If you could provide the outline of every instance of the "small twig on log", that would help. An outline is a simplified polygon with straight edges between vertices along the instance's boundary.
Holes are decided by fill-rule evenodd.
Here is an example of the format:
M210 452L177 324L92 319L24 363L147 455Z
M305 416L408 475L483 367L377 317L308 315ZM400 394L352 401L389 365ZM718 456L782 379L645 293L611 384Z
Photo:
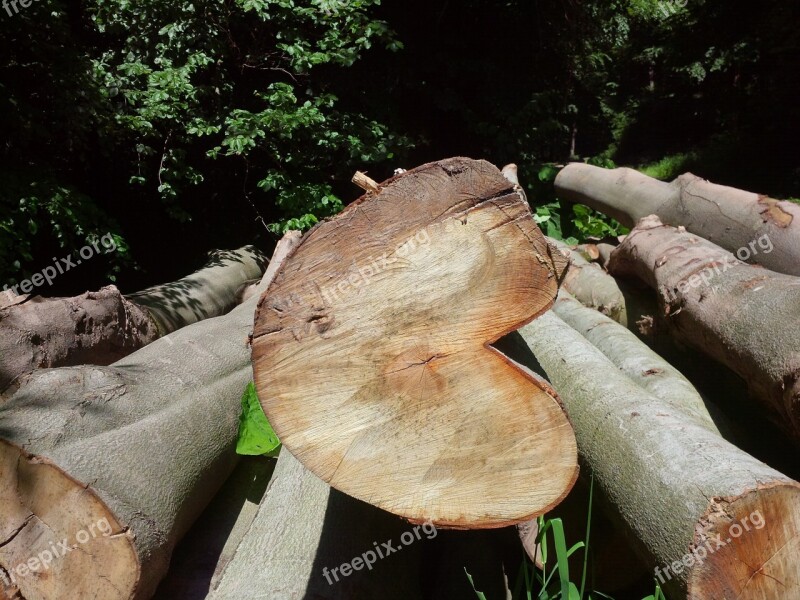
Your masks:
M352 182L364 190L368 192L378 193L380 191L380 187L378 183L369 177L364 173L360 171L357 171L352 178Z

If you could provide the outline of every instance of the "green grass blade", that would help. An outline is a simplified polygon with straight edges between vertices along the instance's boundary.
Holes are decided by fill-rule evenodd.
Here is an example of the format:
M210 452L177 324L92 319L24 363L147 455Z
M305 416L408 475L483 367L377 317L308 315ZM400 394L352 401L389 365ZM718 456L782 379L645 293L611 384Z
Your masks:
M477 590L474 583L473 578L469 573L465 567L464 569L469 582L476 594L479 600L487 600L485 594Z
M562 600L566 600L570 599L570 589L569 570L567 550L562 520L559 518L551 519L553 533L554 545L556 556L556 560L560 583L561 596Z
M593 473L590 480L589 501L585 540L584 542L585 546L583 568L581 579L581 583L579 595L580 599L582 600L584 596L586 580L588 568L588 561L591 527L591 522L593 502L593 491L594 479Z

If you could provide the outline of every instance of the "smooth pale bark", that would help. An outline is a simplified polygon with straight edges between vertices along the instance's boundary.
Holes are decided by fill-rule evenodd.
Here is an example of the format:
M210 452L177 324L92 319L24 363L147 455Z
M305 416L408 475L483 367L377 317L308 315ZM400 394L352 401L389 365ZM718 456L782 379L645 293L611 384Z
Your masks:
M281 441L307 468L341 491L419 523L431 519L440 526L480 528L506 526L547 511L567 494L577 475L575 440L553 390L488 347L490 343L545 311L553 303L565 259L547 244L520 195L495 167L485 162L458 158L425 165L396 177L331 219L312 229L261 300L254 330L253 359L259 398Z
M562 291L574 291L581 295L575 298L583 304L617 320L624 325L649 347L688 377L704 398L705 405L724 438L785 473L789 473L796 479L800 476L792 456L785 452L786 444L792 443L781 430L764 416L764 411L750 399L745 382L727 367L697 349L690 348L668 334L669 328L660 314L655 293L649 289L641 290L631 284L644 285L640 282L626 279L614 279L611 275L593 270L571 268L570 273L575 279L567 279ZM610 311L601 303L595 302L603 296L594 295L592 285L597 281L611 289L619 289L620 302L624 302L625 311Z
M732 252L749 251L749 260L774 271L800 276L800 206L790 202L777 200L761 195L711 183L689 173L682 175L670 183L662 182L627 168L609 170L580 163L573 163L561 170L555 181L555 188L560 197L573 202L585 204L618 220L625 225L632 227L641 219L649 215L656 215L666 224L685 227L688 231L711 241ZM764 251L774 246L774 250Z
M275 469L277 459L264 457L248 456L241 459L234 471L200 517L195 521L190 530L177 546L173 554L168 572L152 600L205 600L216 586L256 516Z
M177 281L149 288L127 296L128 299L146 308L155 321L162 336L202 320L227 313L241 301L243 291L251 281L259 279L264 272L266 258L255 246L248 246L235 251L218 250L211 253L205 266L194 273Z
M689 414L702 411L696 395L687 395L681 407L679 397L664 402L638 385L581 334L551 312L519 330L562 399L573 423L582 457L606 497L640 543L643 557L664 584L669 598L761 600L765 598L791 598L800 596L800 485L725 441L710 427Z
M584 306L562 289L552 311L571 327L582 335L616 365L620 371L643 389L672 407L681 410L699 424L719 434L717 426L710 416L703 399L694 386L681 372L644 344L628 329L597 311Z
M614 253L609 268L614 275L637 276L657 291L665 320L673 333L682 341L722 362L744 379L752 395L761 401L775 422L797 439L800 435L800 289L800 278L777 273L741 262L728 252L708 241L682 230L663 225L656 216L643 219Z
M226 313L236 305L239 291L248 281L262 276L266 260L256 248L250 246L234 251L215 251L203 268L183 279L124 297L114 285L70 298L44 298L38 295L6 299L0 311L0 391L9 396L19 385L18 378L37 369L86 364L109 365L176 329L206 318Z
M414 526L397 517L338 492L307 470L285 448L281 453L272 481L250 528L208 600L250 600L265 599L298 600L309 598L321 600L345 600L374 598L402 600L420 598L419 567L419 551L428 534L419 524L415 535ZM384 549L383 542L391 542L392 548L401 548L381 559L375 548ZM347 575L341 575L341 566L346 563L361 567ZM409 531L414 541L406 545L401 539L407 540ZM364 562L368 557L373 563L368 569ZM429 525L427 531L436 534ZM362 563L352 563L357 557Z
M623 281L618 281L597 264L589 262L581 253L559 240L547 238L549 243L558 249L569 261L569 267L562 281L561 287L583 304L599 311L625 326L634 329L647 331L653 323L652 317L657 309L655 300Z
M137 600L150 598L166 572L174 546L212 498L237 463L235 451L241 395L252 376L247 343L257 302L254 298L226 315L178 330L109 367L73 367L38 371L0 412L0 568L17 573L14 592L27 600L77 600L93 597L109 600ZM58 558L43 573L23 576L18 566L64 541L77 548ZM261 285L265 290L284 257L299 243L299 233L283 239ZM112 535L95 535L81 544L81 533L100 524Z
M610 259L612 252L616 249L617 245L614 245L606 243L600 243L596 245L599 255L597 261L600 264L605 267L608 263Z

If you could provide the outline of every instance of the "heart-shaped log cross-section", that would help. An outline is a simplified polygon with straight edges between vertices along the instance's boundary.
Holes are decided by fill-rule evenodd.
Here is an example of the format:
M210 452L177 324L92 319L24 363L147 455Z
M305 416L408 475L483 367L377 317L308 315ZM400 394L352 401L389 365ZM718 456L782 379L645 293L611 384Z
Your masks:
M258 394L267 415L284 445L311 471L339 490L408 519L448 527L501 527L546 512L566 495L577 476L577 451L573 430L552 388L489 346L500 337L533 320L552 305L565 264L562 255L550 249L521 197L495 167L484 161L455 158L422 166L392 179L308 233L259 302L253 338L253 360Z

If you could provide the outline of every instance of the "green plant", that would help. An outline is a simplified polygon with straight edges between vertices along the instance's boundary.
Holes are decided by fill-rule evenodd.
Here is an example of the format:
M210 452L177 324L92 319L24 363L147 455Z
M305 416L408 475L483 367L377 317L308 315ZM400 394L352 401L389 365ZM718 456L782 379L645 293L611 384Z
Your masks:
M589 238L615 237L629 232L629 230L616 221L584 205L570 203L555 197L553 183L562 166L551 163L544 163L533 167L536 174L530 195L536 200L533 205L534 219L546 235L572 245L584 242ZM599 157L586 161L590 164L607 168L612 168L616 165L607 158Z
M593 504L593 478L590 485L588 509L585 538L568 548L565 537L562 519L558 518L549 519L544 516L538 517L538 535L536 541L537 548L541 556L542 570L538 570L523 551L523 562L512 593L513 600L584 600L603 599L614 600L610 596L598 591L586 592L586 585ZM571 580L568 561L573 554L583 549L583 565L579 587ZM656 583L655 592L642 600L667 600L660 587ZM468 580L479 600L487 600L485 594L477 590L472 577L465 569ZM555 563L549 568L548 557L552 556L549 539L552 539L552 548L555 553Z
M250 382L246 388L241 400L242 406L242 412L240 416L239 431L236 452L241 455L250 456L277 456L280 451L281 443L264 413L259 401L254 383Z

